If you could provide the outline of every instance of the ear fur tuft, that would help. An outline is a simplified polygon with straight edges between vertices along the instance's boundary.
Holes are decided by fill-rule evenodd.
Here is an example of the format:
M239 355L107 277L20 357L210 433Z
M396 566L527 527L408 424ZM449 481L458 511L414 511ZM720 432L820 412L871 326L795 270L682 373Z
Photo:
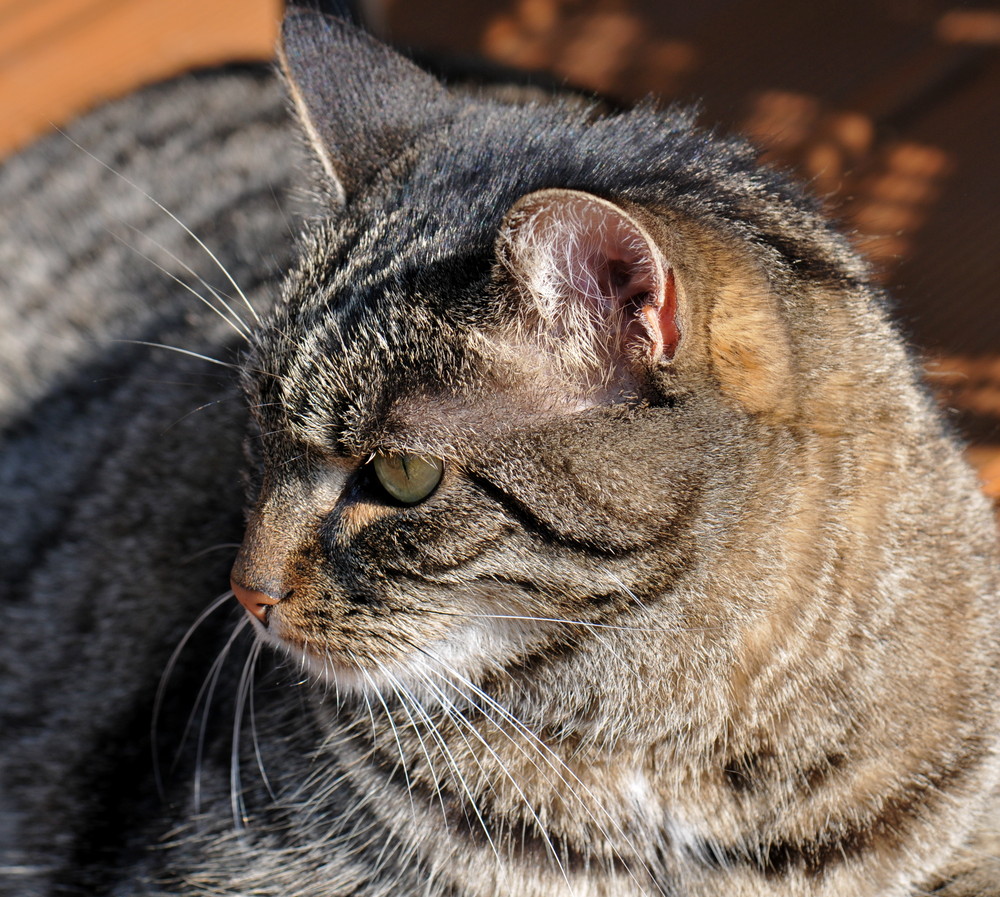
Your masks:
M611 371L626 366L670 360L678 346L679 334L673 273L652 238L638 221L615 204L588 193L551 188L526 195L514 205L506 217L497 250L501 264L510 272L533 304L538 328L542 330L551 348L572 368Z

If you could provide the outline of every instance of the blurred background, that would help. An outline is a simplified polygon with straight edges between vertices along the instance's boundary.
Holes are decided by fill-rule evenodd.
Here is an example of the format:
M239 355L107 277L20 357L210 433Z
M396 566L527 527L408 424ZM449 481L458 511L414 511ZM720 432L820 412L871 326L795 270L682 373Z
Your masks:
M668 101L699 102L704 123L742 132L758 144L765 159L799 172L849 230L892 291L905 333L927 358L928 381L972 445L969 451L989 493L1000 502L1000 4L958 4L941 0L686 0L367 0L362 5L375 32L400 46L461 61L479 57L509 67L551 73L561 80L627 101L654 94ZM0 157L103 100L188 69L233 61L271 60L283 3L279 0L0 0Z

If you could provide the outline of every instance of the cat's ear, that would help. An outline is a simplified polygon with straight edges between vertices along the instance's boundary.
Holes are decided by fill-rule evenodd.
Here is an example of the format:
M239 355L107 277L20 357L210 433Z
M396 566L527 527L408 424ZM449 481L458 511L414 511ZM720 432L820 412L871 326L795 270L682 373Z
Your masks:
M282 25L279 59L293 103L306 134L330 182L329 191L342 202L346 202L413 141L418 132L449 113L448 92L438 80L352 24L292 3Z
M501 260L532 299L542 324L564 341L590 352L593 361L600 361L592 347L600 347L607 360L659 362L672 359L680 339L674 272L643 225L619 206L591 194L573 190L548 189L526 195L513 206L506 218L497 250Z

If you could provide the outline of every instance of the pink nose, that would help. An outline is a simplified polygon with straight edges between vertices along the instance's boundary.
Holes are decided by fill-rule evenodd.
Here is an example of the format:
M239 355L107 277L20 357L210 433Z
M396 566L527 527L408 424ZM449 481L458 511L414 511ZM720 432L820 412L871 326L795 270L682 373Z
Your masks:
M231 587L237 599L246 610L260 621L265 622L267 608L279 603L280 599L259 591L248 589L238 584L235 580L231 579Z

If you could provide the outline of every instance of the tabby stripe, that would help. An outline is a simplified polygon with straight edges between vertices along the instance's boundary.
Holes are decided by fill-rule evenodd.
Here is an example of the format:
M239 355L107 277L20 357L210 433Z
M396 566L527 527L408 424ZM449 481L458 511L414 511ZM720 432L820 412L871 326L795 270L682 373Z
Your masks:
M547 542L553 542L595 557L610 558L619 558L633 554L648 547L644 545L629 549L618 547L610 547L582 538L566 535L557 531L549 524L537 516L531 509L516 498L501 489L480 474L469 472L468 477L482 492L501 506L509 516L515 520L526 530L540 537Z
M421 559L419 566L416 570L412 568L405 568L395 565L388 565L384 568L386 575L409 579L421 583L436 583L435 576L447 573L453 573L473 564L483 557L496 549L496 542L492 541L475 548L468 554L453 560L438 560L430 561L425 558Z
M975 738L967 744L965 753L951 765L921 779L912 781L900 792L886 798L879 812L862 822L850 821L828 822L812 840L796 841L775 840L751 845L725 846L705 841L695 853L711 866L721 869L748 864L766 877L782 876L792 871L801 871L812 878L824 874L829 867L863 855L885 850L897 851L908 837L908 826L942 795L951 792L969 772L978 769L988 751L981 738Z

